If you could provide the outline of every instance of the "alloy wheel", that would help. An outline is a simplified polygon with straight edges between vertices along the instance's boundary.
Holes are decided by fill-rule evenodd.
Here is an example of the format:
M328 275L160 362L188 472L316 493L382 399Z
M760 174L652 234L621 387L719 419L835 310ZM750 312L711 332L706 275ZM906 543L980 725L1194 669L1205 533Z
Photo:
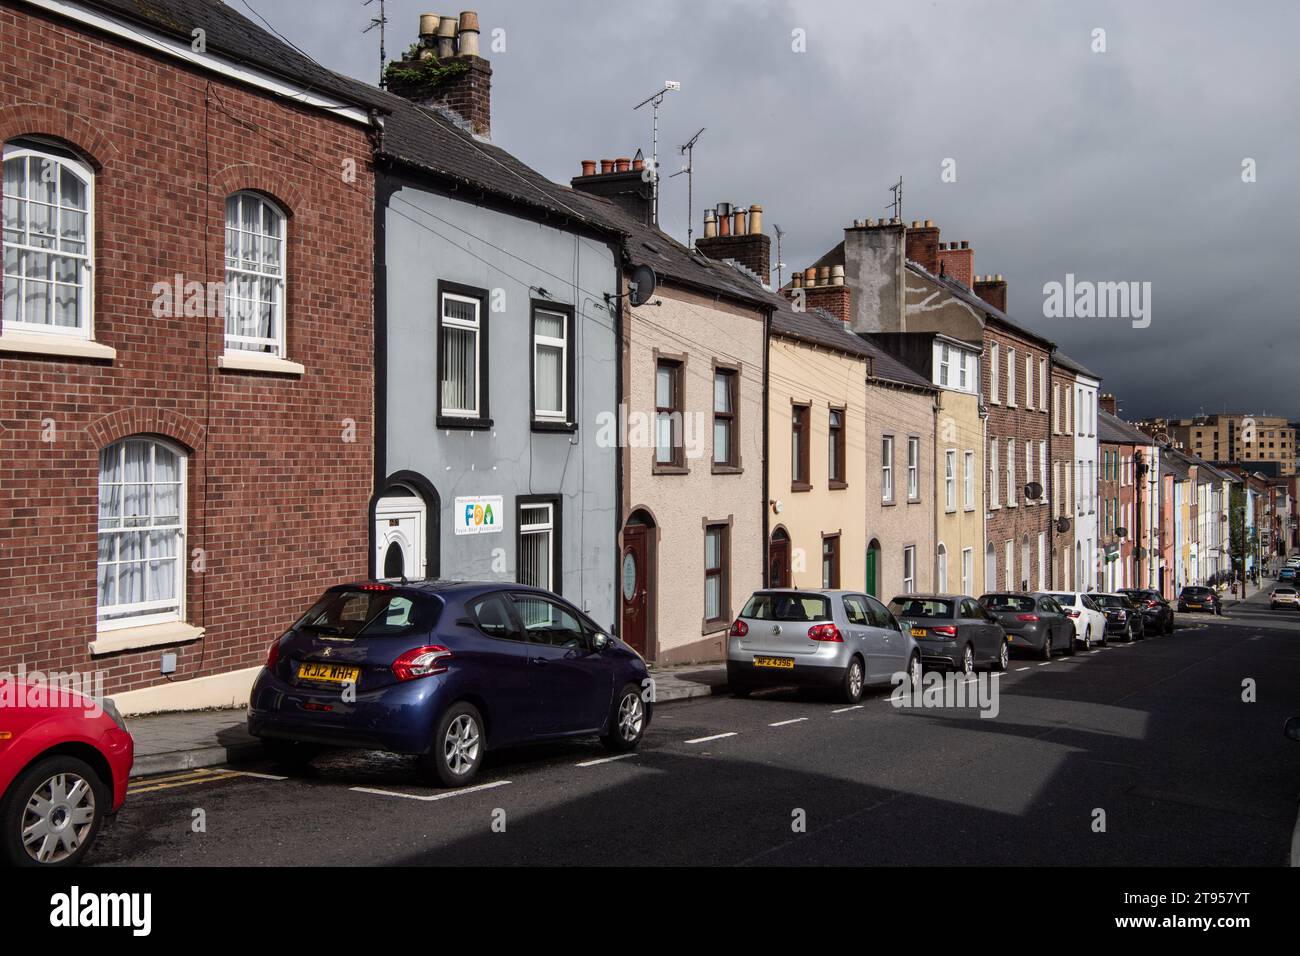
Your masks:
M863 675L861 663L855 658L850 665L848 679L849 690L851 695L856 698L861 694L863 685Z
M459 776L468 773L476 764L480 748L480 736L476 722L467 714L461 714L454 719L448 728L444 743L444 759L451 772Z
M918 656L914 656L910 659L908 672L910 687L911 691L916 691L921 686L922 672L921 660Z
M971 674L974 670L974 662L973 651L969 643L965 648L963 655L962 666L962 674Z
M638 738L641 732L644 718L644 710L639 693L627 693L621 700L618 713L618 727L619 733L623 740L630 742Z
M21 830L23 847L31 859L41 864L60 863L75 854L89 834L94 824L96 807L94 789L88 781L76 773L58 773L45 780L31 795L22 815Z
M999 657L999 670L1006 670L1009 665L1009 651L1006 641L1002 641L1000 646Z

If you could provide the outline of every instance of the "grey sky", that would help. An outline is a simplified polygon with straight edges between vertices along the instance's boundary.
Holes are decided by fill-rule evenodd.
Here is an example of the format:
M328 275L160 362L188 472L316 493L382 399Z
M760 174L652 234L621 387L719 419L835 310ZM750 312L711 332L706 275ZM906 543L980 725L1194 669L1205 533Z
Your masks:
M631 108L669 78L683 83L661 110L661 155L668 173L681 166L675 147L706 126L695 156L696 235L705 205L762 203L768 227L782 225L787 276L838 242L846 223L884 213L892 181L905 178L904 218L934 218L945 240L970 240L978 273L1001 272L1009 282L1010 312L1104 376L1126 417L1233 410L1300 415L1293 282L1300 242L1292 227L1300 202L1295 166L1300 147L1295 101L1300 79L1293 43L1300 29L1300 5L1284 2L1005 0L919 2L902 0L666 0L636 4L622 0L460 0L481 14L484 53L493 61L493 140L552 178L566 183L582 161L651 151L651 115ZM252 0L277 29L327 66L374 82L377 76L377 36L360 36L375 8L357 0ZM1042 286L1069 273L1082 280L1152 282L1152 325L1139 330L1123 319L1044 319ZM459 13L417 0L389 0L388 52L393 58L415 39L420 12ZM662 226L685 241L685 176L665 183ZM1242 160L1256 159L1258 182L1242 183ZM1106 29L1107 53L1092 53L1093 28ZM956 160L957 182L940 182L941 163ZM791 51L794 29L806 30L807 52ZM504 28L506 51L490 52L491 33Z

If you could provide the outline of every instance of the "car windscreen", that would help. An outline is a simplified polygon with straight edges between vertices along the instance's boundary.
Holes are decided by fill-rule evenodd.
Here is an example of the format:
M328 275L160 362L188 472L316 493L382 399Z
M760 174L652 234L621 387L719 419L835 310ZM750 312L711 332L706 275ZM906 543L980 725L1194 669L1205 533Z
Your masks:
M996 613L1017 612L1029 612L1035 609L1035 599L1026 596L991 594L982 597L980 603L990 610Z
M1104 607L1117 608L1128 608L1130 603L1127 598L1116 595L1093 595L1093 599L1099 604Z
M436 612L427 601L388 590L368 590L359 588L328 591L295 625L296 629L350 638L395 636L410 633L418 629L428 630L435 622Z
M916 598L895 598L889 605L890 610L897 618L922 619L949 619L954 617L954 602L949 600Z
M826 621L831 619L830 601L825 595L800 593L757 593L750 598L740 616L747 619L792 622Z
M1073 606L1075 602L1075 594L1067 593L1052 593L1048 595L1062 605Z

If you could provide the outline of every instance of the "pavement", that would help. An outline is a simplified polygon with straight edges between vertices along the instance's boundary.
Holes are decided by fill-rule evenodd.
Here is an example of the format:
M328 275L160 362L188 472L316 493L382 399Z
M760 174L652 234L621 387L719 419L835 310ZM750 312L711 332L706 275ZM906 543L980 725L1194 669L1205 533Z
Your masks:
M996 717L963 706L899 707L880 689L853 707L819 696L775 688L742 700L710 693L658 709L637 752L613 757L591 740L489 753L477 786L453 791L429 786L411 758L364 752L333 752L298 770L256 760L133 781L127 803L86 860L99 865L614 864L752 864L1286 865L1300 791L1300 747L1282 735L1283 720L1300 712L1300 611L1270 611L1259 595L1221 616L1180 616L1174 634L1043 661L1016 658L997 682Z
M247 733L245 708L149 715L131 718L128 723L137 748L130 778L136 779L181 771L244 763L261 757L261 744ZM709 696L726 691L726 674L724 665L701 664L667 667L651 666L650 671L655 684L656 704Z

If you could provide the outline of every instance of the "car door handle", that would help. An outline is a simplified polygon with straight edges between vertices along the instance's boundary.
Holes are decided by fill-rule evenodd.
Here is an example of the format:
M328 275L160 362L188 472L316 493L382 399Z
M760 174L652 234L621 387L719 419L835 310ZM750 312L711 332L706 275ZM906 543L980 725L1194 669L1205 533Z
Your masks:
M548 660L546 658L538 657L529 657L530 663L542 666L546 666L548 664Z

